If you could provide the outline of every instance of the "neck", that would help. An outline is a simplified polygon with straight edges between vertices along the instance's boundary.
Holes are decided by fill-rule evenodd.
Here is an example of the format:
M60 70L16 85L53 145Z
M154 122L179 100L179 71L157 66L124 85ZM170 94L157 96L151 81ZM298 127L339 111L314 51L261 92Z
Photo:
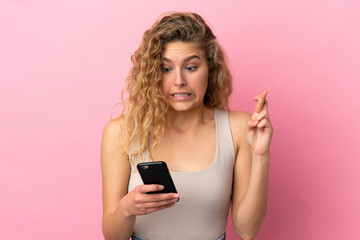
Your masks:
M213 113L212 108L209 108L204 105L198 107L188 111L177 111L171 108L169 108L167 114L166 113L165 125L165 129L172 130L176 131L180 133L185 133L193 129L197 129L200 125L204 124L208 121L213 119Z

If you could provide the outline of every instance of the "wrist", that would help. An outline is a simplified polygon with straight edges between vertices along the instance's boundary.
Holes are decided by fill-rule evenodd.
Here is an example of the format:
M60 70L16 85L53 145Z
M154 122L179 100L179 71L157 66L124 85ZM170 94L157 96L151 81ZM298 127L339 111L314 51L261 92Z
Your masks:
M124 201L124 196L120 201L117 207L120 211L123 217L127 219L130 219L135 217L136 216L132 215L131 214L126 208Z
M261 154L258 154L252 153L252 160L254 161L269 162L270 160L270 153L268 152L265 153L260 155Z

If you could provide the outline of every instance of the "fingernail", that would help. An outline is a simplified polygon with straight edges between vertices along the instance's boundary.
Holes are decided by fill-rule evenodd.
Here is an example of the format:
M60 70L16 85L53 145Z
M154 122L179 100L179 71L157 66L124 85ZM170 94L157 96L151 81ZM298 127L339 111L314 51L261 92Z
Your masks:
M163 184L162 186L161 184L159 187L159 190L163 190L164 188Z
M180 195L176 194L172 197L177 198L179 198L179 196Z

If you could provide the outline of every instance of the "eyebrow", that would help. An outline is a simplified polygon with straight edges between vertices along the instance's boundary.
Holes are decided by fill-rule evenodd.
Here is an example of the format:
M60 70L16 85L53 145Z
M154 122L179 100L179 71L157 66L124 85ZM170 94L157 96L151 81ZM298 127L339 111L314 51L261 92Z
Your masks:
M192 59L196 58L200 60L201 60L199 56L197 55L194 55L190 56L184 59L184 62L187 62L191 60ZM163 61L167 61L167 62L171 63L173 62L169 59L165 57L164 56Z

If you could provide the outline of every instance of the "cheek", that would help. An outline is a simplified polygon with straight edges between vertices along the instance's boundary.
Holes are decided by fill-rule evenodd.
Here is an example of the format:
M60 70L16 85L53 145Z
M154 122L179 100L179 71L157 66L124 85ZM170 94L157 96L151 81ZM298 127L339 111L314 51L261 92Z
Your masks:
M204 73L202 73L200 77L199 75L199 79L201 79L201 81L199 81L199 85L201 85L204 89L205 87L205 92L208 85L208 73L206 72Z
M162 77L160 87L161 85L161 92L164 93L168 91L169 85L169 81L166 77Z

